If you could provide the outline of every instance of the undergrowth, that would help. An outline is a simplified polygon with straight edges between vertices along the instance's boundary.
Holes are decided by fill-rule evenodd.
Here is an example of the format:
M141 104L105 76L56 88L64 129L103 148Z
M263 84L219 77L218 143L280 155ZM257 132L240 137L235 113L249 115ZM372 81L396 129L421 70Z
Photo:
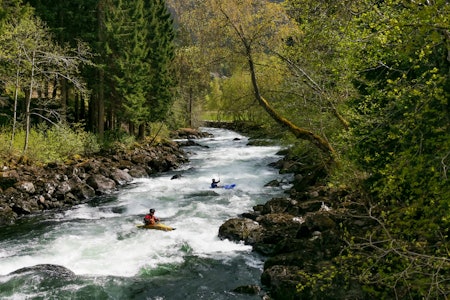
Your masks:
M0 140L4 141L0 145L0 162L4 163L9 160L22 158L26 157L26 160L37 163L59 162L63 162L68 159L77 155L82 156L90 155L96 153L100 150L100 146L95 135L84 131L81 127L77 126L70 128L67 126L55 126L49 127L43 124L40 124L30 130L27 149L25 151L25 138L26 134L25 130L20 129L16 131L13 138L10 130L5 128L0 129Z

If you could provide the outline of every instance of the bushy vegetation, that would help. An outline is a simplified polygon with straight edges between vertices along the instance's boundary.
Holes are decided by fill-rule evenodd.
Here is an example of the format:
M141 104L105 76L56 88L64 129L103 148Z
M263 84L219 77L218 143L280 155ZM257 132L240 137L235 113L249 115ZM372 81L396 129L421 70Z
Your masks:
M48 127L42 124L30 130L29 145L25 154L24 152L25 130L17 130L13 141L11 141L11 132L7 129L3 128L0 133L0 139L4 141L0 146L0 156L2 161L17 157L26 156L29 161L37 163L59 162L63 162L78 155L81 156L90 155L96 153L100 150L100 146L95 135L84 131L79 127L72 129L66 126L54 126Z
M164 123L156 122L158 123L151 123L149 127L153 134L148 136L143 140L137 141L135 136L130 134L125 131L108 131L101 143L97 136L82 129L81 125L71 127L65 126L48 126L42 123L30 130L28 150L24 152L25 130L18 130L15 134L14 140L11 142L11 131L5 127L0 130L0 140L4 141L0 146L0 163L5 163L11 159L16 160L25 159L30 163L43 164L53 162L66 162L74 158L86 157L103 152L113 152L119 150L127 150L141 144L147 144L154 145L163 140L169 138L170 131Z

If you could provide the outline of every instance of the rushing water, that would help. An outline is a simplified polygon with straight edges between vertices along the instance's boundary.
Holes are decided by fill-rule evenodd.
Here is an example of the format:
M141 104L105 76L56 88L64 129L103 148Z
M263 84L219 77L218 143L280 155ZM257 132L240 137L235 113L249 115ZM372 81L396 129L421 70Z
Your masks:
M62 212L51 212L23 219L17 224L0 230L0 299L229 299L260 299L259 295L244 295L231 292L235 288L242 285L260 285L263 260L246 245L218 239L218 228L227 220L284 192L282 188L264 187L265 183L274 179L285 180L268 164L281 158L275 154L280 148L275 146L247 146L248 139L234 132L222 129L202 128L215 136L196 141L202 146L185 147L191 161L181 169L150 178L139 179L117 193ZM177 228L169 232L136 228L149 208L155 208L157 216L166 224ZM38 270L12 275L7 275L20 268L36 266L40 264L61 265L76 274ZM222 184L238 184L233 190L208 188L212 178L220 179ZM181 174L182 178L171 180L173 174Z

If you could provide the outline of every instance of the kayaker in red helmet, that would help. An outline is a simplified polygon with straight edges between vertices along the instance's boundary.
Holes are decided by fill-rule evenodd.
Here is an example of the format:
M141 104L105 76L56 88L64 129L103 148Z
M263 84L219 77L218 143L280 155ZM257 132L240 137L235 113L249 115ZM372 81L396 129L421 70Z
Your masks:
M145 225L154 225L161 220L155 216L154 215L155 211L154 209L150 209L148 214L146 216L145 214L144 221Z

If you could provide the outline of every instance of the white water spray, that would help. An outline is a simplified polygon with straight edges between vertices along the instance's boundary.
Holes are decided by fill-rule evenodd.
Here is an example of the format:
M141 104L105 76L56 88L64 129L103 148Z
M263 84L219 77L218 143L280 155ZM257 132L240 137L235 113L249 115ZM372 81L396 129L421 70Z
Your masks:
M135 276L163 265L181 265L186 255L224 260L251 252L251 246L218 239L218 229L226 220L251 209L255 205L269 200L272 194L279 194L280 190L264 187L265 183L281 176L267 164L280 158L276 154L280 147L255 147L247 146L247 138L230 131L208 128L204 130L214 133L214 137L197 140L204 147L198 146L185 148L190 154L190 163L177 172L182 175L179 179L172 180L173 172L152 178L137 179L128 187L119 192L115 200L96 206L85 204L60 214L43 230L12 240L0 241L0 275L5 275L20 268L33 266L39 264L52 264L61 265L80 275L92 275ZM142 222L142 217L150 208L156 209L156 214L164 223L178 229L170 232L137 229L135 225ZM218 176L220 174L221 184L237 184L236 188L231 190L209 188L211 179Z

